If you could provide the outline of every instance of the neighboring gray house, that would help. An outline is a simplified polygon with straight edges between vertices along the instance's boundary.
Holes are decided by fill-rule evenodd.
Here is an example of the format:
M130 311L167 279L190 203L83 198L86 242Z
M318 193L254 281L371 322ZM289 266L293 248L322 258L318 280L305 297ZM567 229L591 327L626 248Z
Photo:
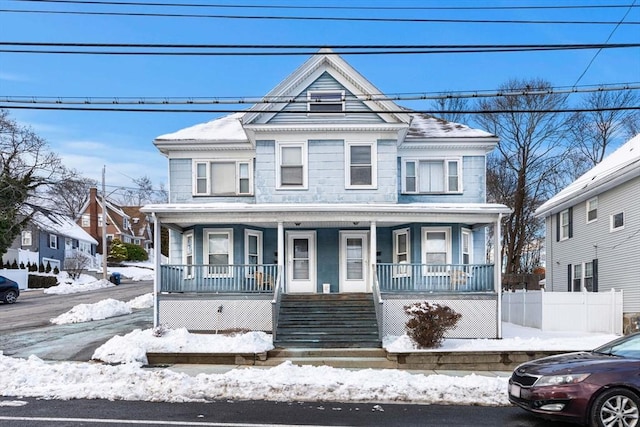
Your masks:
M3 258L11 262L15 260L19 263L36 262L45 266L49 264L52 269L56 267L60 270L64 270L65 259L72 259L79 255L91 258L95 255L97 242L69 217L56 213L44 208L32 207L35 211L31 219L19 236L15 240L9 250Z
M583 290L590 292L606 292L612 289L624 291L625 331L631 323L640 324L640 135L637 135L537 209L535 214L546 219L546 289L552 291L579 292Z
M499 142L493 134L404 109L381 96L381 92L340 57L324 49L303 64L263 98L272 102L259 103L246 110L156 138L154 145L169 159L169 204L147 205L142 210L154 216L157 242L161 225L170 229L169 263L157 266L156 287L157 302L155 323L195 330L246 329L273 331L276 345L286 345L307 331L291 332L295 326L309 330L346 324L339 312L351 297L374 301L377 336L404 333L404 305L425 300L446 304L463 314L460 324L449 336L464 338L500 338L500 266L487 262L486 226L500 227L500 217L510 211L506 206L486 203L486 156ZM324 321L311 317L319 311L329 315ZM302 345L323 340L320 332ZM156 244L156 260L160 260L160 244ZM329 307L311 309L329 301ZM302 310L302 317L294 317L295 310ZM499 248L499 238L494 238L494 247ZM354 317L365 317L353 309Z

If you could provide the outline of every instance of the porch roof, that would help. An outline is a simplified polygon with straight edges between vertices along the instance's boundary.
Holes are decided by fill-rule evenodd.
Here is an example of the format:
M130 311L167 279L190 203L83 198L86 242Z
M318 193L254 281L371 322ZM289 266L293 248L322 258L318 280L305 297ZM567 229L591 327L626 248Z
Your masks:
M362 227L374 222L379 226L392 226L414 222L431 223L461 223L473 225L494 223L500 215L510 213L510 208L501 204L479 203L447 203L375 204L330 203L316 204L260 204L238 203L191 203L189 204L156 204L144 206L141 211L153 214L165 225L171 224L181 227L188 227L198 224L235 224L242 223L262 227L273 227L279 222L283 222L286 227Z

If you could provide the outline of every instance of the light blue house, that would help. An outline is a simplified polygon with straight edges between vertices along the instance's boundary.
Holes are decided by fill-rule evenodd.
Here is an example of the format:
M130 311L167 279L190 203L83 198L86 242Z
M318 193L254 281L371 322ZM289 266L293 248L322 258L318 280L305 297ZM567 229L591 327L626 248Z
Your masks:
M340 304L352 296L372 300L377 337L404 333L404 305L425 300L448 305L464 316L449 337L500 337L500 268L498 258L487 253L488 226L494 226L498 237L501 216L509 211L506 206L486 203L486 156L499 140L492 134L408 110L381 96L381 92L340 57L324 49L304 63L250 109L159 137L153 142L169 161L169 204L147 206L142 210L153 215L155 222L170 229L170 263L157 266L155 323L197 330L247 329L273 331L276 345L291 341L282 325L284 321L302 325L304 319L285 314L284 301L292 298L302 305L301 315L310 317L317 300L329 301L328 318L321 321L343 323L337 315ZM491 246L499 248L499 238L492 238ZM161 227L155 226L157 242Z

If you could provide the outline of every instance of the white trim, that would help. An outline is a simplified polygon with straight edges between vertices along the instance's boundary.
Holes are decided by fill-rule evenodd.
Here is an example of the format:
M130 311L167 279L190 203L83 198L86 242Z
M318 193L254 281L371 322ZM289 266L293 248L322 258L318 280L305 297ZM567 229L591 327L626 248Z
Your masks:
M463 187L463 176L462 157L412 157L402 159L401 168L401 179L402 183L401 188L403 194L462 194L464 190ZM420 191L420 162L442 162L443 172L443 191L423 192ZM457 166L457 190L450 190L449 179L449 170L450 162L456 162ZM415 189L411 190L407 189L407 163L413 163L415 168Z
M585 201L585 208L586 214L585 212L586 222L587 224L592 223L597 221L598 217L598 198L597 196L592 198ZM589 213L595 210L596 214L595 218L591 220L589 220ZM596 208L590 210L590 204L595 201Z
M295 231L291 230L286 232L286 256L288 293L317 293L317 267L316 232L311 230L307 231ZM297 238L309 240L308 257L309 278L306 280L302 279L294 280L293 269L294 269L293 250L293 240Z
M61 265L60 260L55 259L51 258L47 258L43 257L42 260L42 265L46 268L48 262L51 268L51 272L56 266L60 271L61 269Z
M49 242L48 247L52 249L58 249L57 235L52 233L50 233L49 236Z
M470 238L468 242L469 246L468 250L469 260L468 264L474 264L473 243L474 245L473 238L473 233L471 229L465 228L463 227L461 230L460 253L460 264L464 264L464 244L465 234Z
M195 265L195 235L193 229L184 233L182 237L183 248L182 259L184 265ZM187 278L193 278L193 272L187 267L185 273ZM191 262L187 259L189 250L188 245L189 237L191 240L191 249L190 247L191 255Z
M257 243L257 265L263 264L263 232L258 230L249 229L245 229L244 234L244 264L251 265L249 261L250 254L249 251L249 241L250 237L256 237ZM246 274L250 274L249 272Z
M563 241L569 239L570 232L569 230L571 221L570 214L570 210L568 209L562 210L564 211L559 212L559 222L560 220L559 229L559 241ZM563 214L566 213L566 215L567 221L565 225L563 222ZM566 234L565 236L564 228L566 226Z
M345 156L345 189L377 189L377 142L363 142L345 141L344 146ZM367 185L351 184L351 146L366 146L370 147L371 163L371 184Z
M32 231L30 230L23 230L21 234L21 246L31 246L33 241Z
M427 265L426 254L427 234L433 232L445 232L445 246L446 244L445 260L444 264L451 264L452 255L451 232L451 227L421 227L421 258L422 264Z
M192 196L211 196L215 197L222 196L248 196L253 195L253 163L251 159L223 158L217 159L198 159L192 161ZM234 193L213 193L211 170L213 164L235 164ZM249 183L248 193L241 192L240 184L241 176L240 171L242 165L247 165L247 171ZM198 192L198 180L206 180L205 187L205 192ZM205 165L204 176L198 177L198 165Z
M315 116L319 115L332 116L339 115L337 111L312 111L312 106L325 104L330 105L340 105L340 112L345 113L345 90L307 90L307 114L310 116ZM333 101L333 97L331 101L326 101L320 102L312 100L314 94L323 95L327 95L336 94L336 101Z
M339 231L340 250L339 251L339 286L340 292L369 292L370 290L367 285L369 282L368 277L369 267L369 231L360 230ZM361 239L362 245L361 249L362 275L362 279L348 279L347 275L348 269L347 261L348 257L347 242L349 238Z
M392 231L392 260L393 264L410 264L411 262L410 228L406 227L407 228L397 229ZM402 235L406 235L406 260L399 260L398 245L398 238ZM393 277L405 277L411 275L411 269L406 267L399 267L393 270Z

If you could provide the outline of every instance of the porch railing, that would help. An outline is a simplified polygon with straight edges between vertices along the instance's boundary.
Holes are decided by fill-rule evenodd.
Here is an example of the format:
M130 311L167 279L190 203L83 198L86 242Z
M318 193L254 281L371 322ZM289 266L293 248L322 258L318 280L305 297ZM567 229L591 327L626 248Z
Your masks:
M401 264L379 263L376 267L376 272L381 292L494 292L494 264L448 264L436 265L399 263Z
M278 266L274 264L246 265L186 265L161 265L160 270L160 292L187 293L266 293L271 294L275 289L278 277Z

